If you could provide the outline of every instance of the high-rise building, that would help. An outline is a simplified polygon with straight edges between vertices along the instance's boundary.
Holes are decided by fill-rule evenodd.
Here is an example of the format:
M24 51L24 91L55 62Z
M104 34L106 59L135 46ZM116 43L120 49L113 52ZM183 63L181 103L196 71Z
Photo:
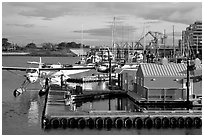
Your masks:
M183 49L184 49L183 51L187 50L190 51L190 54L194 54L194 55L198 54L202 54L202 22L200 21L196 21L195 23L188 26L185 31L182 31L182 41Z

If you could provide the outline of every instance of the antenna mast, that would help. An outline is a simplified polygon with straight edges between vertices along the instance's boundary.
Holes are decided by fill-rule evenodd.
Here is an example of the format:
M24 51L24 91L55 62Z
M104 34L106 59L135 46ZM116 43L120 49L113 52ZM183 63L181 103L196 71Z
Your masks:
M114 39L115 25L115 16L113 20L112 34L112 50L114 54L114 59L116 57L115 54L115 46Z
M166 30L164 28L164 37L163 41L164 45L164 58L166 55L166 49L165 40Z

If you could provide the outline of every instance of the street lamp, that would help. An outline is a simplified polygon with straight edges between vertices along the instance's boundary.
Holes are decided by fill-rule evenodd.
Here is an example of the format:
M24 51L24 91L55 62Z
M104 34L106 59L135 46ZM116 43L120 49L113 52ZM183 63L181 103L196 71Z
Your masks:
M190 64L190 60L188 58L187 63L187 80L186 84L187 90L187 103L186 101L187 105L187 109L189 109L190 102L189 99L189 94L190 88L189 90L190 84L190 75L189 77L190 73L189 75L190 71L192 71L196 69L195 66L195 64Z

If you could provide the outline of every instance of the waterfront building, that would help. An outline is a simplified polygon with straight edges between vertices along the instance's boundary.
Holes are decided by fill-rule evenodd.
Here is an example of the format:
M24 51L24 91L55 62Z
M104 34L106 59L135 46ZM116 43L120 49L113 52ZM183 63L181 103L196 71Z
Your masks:
M201 56L202 52L202 23L201 21L197 21L193 24L190 24L186 29L185 31L182 31L182 44L184 49L186 50L190 50L190 54L200 54Z
M79 56L86 56L87 54L90 50L89 48L82 48L84 49L80 48L71 48L70 50L75 54Z
M158 101L167 100L171 100L169 101L178 100L186 100L186 86L187 76L186 72L187 70L187 66L186 64L178 63L180 64L172 63L157 64L151 63L144 63L139 66L137 73L136 71L136 87L135 92L143 98L147 99L148 100L160 100ZM202 96L202 64L196 65L196 69L195 71L200 73L195 73L190 75L190 97L197 97Z
M120 83L122 90L129 91L129 90L131 91L135 90L136 86L135 88L136 82L136 74L137 68L127 68L129 69L124 69L119 73L121 78L121 85Z

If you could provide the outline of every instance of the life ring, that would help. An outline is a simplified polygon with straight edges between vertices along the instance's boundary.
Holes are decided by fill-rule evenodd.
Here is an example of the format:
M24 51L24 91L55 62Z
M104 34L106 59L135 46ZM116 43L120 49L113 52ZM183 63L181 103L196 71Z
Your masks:
M76 128L77 120L76 122L75 118L70 118L68 124L69 127L72 128Z
M86 123L87 121L87 126L91 129L95 128L94 127L94 120L91 118L87 119Z
M196 128L200 128L202 125L202 121L199 117L195 117L193 121L194 123L194 127Z
M95 124L96 128L100 129L103 128L103 122L102 118L98 117L97 119L96 117Z
M134 125L137 129L141 129L143 126L143 122L142 118L138 117L137 118L136 117L134 121Z
M151 118L149 117L147 117L144 121L144 123L145 127L149 129L153 127L153 122Z
M172 117L170 119L170 124L171 128L176 128L177 126L177 122L176 118Z
M180 128L184 128L185 122L184 118L182 117L180 117L177 119L178 123L178 127Z
M131 118L127 118L125 119L124 120L124 127L127 128L131 128L133 123Z
M62 128L66 128L68 125L68 120L66 118L62 118L60 121L61 125Z
M85 119L83 118L79 118L77 123L78 127L79 128L84 129L86 125Z
M193 124L193 122L192 118L188 117L185 119L185 124L186 128L192 128Z
M107 129L113 128L112 127L112 119L109 117L104 119L104 124Z
M58 128L60 126L60 122L57 118L53 118L51 121L51 126L54 128Z
M164 128L168 128L170 126L170 122L168 118L166 117L165 116L162 120L162 127Z
M116 118L114 123L115 125L115 127L119 129L123 127L123 120L122 119L118 117L119 118Z
M160 127L161 129L162 123L161 118L157 117L155 118L154 119L154 127L159 129Z

